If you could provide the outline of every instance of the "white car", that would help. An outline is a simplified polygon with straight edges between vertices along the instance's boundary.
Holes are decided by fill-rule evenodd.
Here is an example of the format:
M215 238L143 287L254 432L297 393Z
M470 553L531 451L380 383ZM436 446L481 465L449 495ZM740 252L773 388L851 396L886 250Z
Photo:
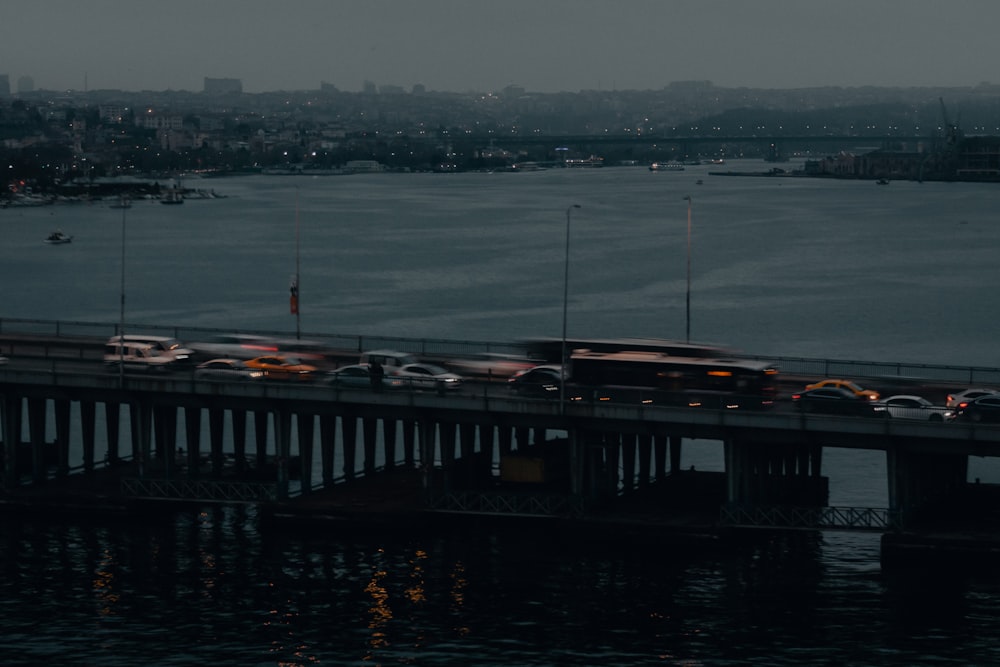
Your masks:
M957 407L960 403L971 401L982 396L999 393L997 390L988 388L970 388L953 394L949 393L946 400L946 406L950 408Z
M409 363L391 372L393 375L403 380L407 386L418 389L429 389L441 392L458 389L462 386L463 378L459 375L436 365L425 363Z
M151 346L158 356L168 358L173 362L180 364L187 364L192 362L194 350L187 348L180 340L171 337L140 334L125 334L124 339L126 344L133 343ZM107 342L108 346L116 345L122 340L122 336L112 336Z
M914 395L894 395L883 400L888 413L892 418L942 422L954 420L955 411L947 407L935 405L925 398Z

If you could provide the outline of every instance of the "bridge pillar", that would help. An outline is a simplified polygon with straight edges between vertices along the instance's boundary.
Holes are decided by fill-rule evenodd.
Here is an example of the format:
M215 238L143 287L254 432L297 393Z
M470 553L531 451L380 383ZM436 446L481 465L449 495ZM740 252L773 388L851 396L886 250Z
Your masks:
M652 456L652 436L648 434L641 434L637 436L638 444L638 488L644 488L648 486L651 478Z
M513 431L511 427L506 425L498 425L498 438L499 454L501 458L510 455L513 449Z
M667 471L667 462L668 440L666 436L658 434L653 435L653 447L655 459L655 478L659 481L665 479Z
M378 430L378 418L374 417L362 417L363 443L363 458L362 465L365 476L369 476L375 473L376 467L376 449Z
M334 465L336 434L336 415L332 414L321 414L320 419L321 472L322 483L325 488L332 487L334 482Z
M71 420L71 401L64 399L55 399L54 404L54 415L56 431L56 438L55 442L56 448L56 475L61 478L69 475L70 424Z
M18 485L19 476L17 471L18 463L18 451L21 439L22 421L22 396L5 394L0 405L2 409L3 439L4 487L11 490Z
M258 470L265 470L268 466L267 456L269 412L265 410L255 410L254 415L255 447L255 452L256 466Z
M106 463L112 466L117 465L120 461L120 417L121 407L119 403L111 402L104 403L105 409L105 416L107 444L106 457Z
M186 458L187 468L187 477L191 479L197 479L200 474L200 449L201 427L201 415L202 411L200 407L190 406L184 407L185 431L185 440L187 448Z
M531 430L526 427L515 427L514 432L517 450L526 454L532 442L531 437Z
M28 398L27 403L29 426L29 441L31 458L32 478L33 483L38 484L44 483L46 479L46 451L47 447L46 438L46 421L47 403L46 399Z
M890 510L902 512L906 523L911 524L920 520L949 501L953 501L967 485L968 467L968 456L964 454L933 454L922 452L905 451L897 447L887 449L887 467Z
M412 469L416 466L417 450L417 424L414 420L408 419L402 421L401 425L403 440L403 450L404 464L408 469Z
M604 489L602 495L606 498L613 498L617 496L620 478L619 467L619 463L621 459L621 436L617 433L604 433L605 471L605 476L603 482Z
M277 493L280 498L285 500L288 496L289 474L289 461L290 457L293 414L289 409L281 407L273 411L276 451L277 479Z
M681 436L670 436L669 441L670 450L669 454L670 460L670 472L675 473L679 472L681 468L682 440Z
M419 421L419 429L420 466L423 471L423 483L425 491L431 491L434 481L432 478L436 448L436 437L437 425L433 420L426 418Z
M148 464L150 460L152 444L152 408L146 401L137 401L129 404L131 421L132 451L134 459L137 465L138 476L140 480L146 478Z
M385 454L385 468L390 471L396 467L397 449L397 433L399 424L397 420L388 417L383 420L383 439Z
M622 434L615 437L621 442L621 454L622 464L621 479L622 489L624 493L630 493L635 490L636 486L635 474L636 466L636 449L637 443L635 434Z
M300 486L302 494L312 493L312 473L314 442L314 427L315 417L311 414L297 413L296 418L298 429L298 442L300 470Z
M240 409L233 409L231 412L231 420L232 424L235 466L237 471L241 472L245 471L247 467L246 450L246 410Z
M159 405L154 408L154 418L157 450L156 457L162 462L165 476L169 478L173 475L176 464L177 432L177 407Z
M490 424L484 424L480 426L479 433L480 449L477 470L477 479L489 480L492 476L495 440L495 427Z
M457 425L452 422L440 422L438 426L439 431L440 453L442 465L442 482L444 491L449 493L452 489L452 483L455 470L455 460Z
M586 448L582 445L583 441L577 428L571 425L567 430L567 435L569 451L569 462L570 492L573 497L582 497L585 492L586 452Z
M81 419L81 432L83 463L84 469L88 474L94 471L95 458L96 432L96 405L94 401L79 401L79 408Z
M347 412L341 416L341 423L343 450L343 472L345 479L354 479L356 471L356 458L357 418L353 412Z
M213 477L220 478L223 473L224 457L223 453L224 447L224 434L225 410L220 407L208 407L209 425L211 473Z

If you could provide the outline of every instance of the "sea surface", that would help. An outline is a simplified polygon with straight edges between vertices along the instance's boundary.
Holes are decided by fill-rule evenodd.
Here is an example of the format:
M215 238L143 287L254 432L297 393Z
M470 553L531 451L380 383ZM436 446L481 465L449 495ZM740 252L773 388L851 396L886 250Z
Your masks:
M0 317L116 324L124 311L128 323L332 334L421 337L504 342L527 336L560 336L568 256L567 327L569 337L665 337L719 343L755 354L999 367L995 285L1000 284L1000 189L988 184L847 181L715 176L707 165L664 174L632 167L504 173L186 178L183 185L216 195L172 206L143 201L124 211L96 202L0 210ZM743 544L707 549L650 540L636 543L479 527L424 534L362 534L329 528L306 535L265 529L251 508L209 508L152 516L140 525L112 521L4 520L0 527L0 651L9 665L837 665L996 664L1000 657L994 638L1000 611L1000 578L982 570L882 572L877 534L838 533L765 535ZM822 471L831 478L831 505L886 506L884 456L827 449ZM719 443L686 442L682 466L722 470ZM1000 478L990 461L971 460L969 477ZM71 244L51 247L41 241L56 228L75 237ZM299 276L300 318L289 314L289 286ZM773 165L731 162L724 169L764 171Z

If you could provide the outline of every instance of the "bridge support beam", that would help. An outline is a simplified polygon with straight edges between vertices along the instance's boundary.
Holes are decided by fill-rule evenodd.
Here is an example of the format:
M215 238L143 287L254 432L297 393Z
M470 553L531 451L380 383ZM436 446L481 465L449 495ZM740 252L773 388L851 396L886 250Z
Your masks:
M3 438L4 488L12 489L18 486L19 477L18 472L18 451L20 447L22 424L22 397L18 395L3 395L1 415L3 425Z
M151 458L152 444L152 408L146 401L137 401L129 404L131 421L132 451L134 459L137 465L137 475L139 479L145 479L148 473L148 466Z
M187 476L192 479L199 478L200 456L201 424L201 409L198 407L188 406L184 408L185 430L185 438L187 449L186 457L187 471Z
M333 486L334 480L334 460L336 448L336 415L330 414L321 414L320 419L321 470L322 483L325 489Z
M81 432L83 464L84 470L88 473L92 473L95 468L96 424L96 402L87 400L79 402L79 408L81 420Z
M46 451L47 447L46 438L46 418L47 400L41 399L29 398L27 402L29 425L29 441L31 461L31 471L32 483L39 484L44 483L46 478Z
M69 473L69 459L71 412L71 401L64 399L55 399L54 404L54 415L56 431L55 447L56 463L56 476L64 479Z
M923 519L936 508L940 509L947 501L952 500L966 487L968 474L968 456L963 454L931 454L924 452L905 451L898 447L887 449L887 462L889 510L901 512L905 524L910 525Z
M298 413L296 416L298 440L300 485L301 493L305 495L312 492L312 475L314 440L314 427L315 417L311 414Z
M341 417L341 425L343 449L343 474L345 478L349 480L354 478L356 473L357 422L357 418L355 414L351 412L345 412Z

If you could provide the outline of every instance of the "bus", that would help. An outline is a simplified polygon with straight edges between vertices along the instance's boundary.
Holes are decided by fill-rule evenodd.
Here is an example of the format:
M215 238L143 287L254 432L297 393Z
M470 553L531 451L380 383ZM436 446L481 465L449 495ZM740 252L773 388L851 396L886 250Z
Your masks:
M622 401L719 409L765 409L774 405L778 391L778 368L768 362L720 357L684 357L647 351L601 352L577 349L570 357L570 376L575 396L590 396L593 400Z
M666 339L636 338L595 338L591 339L574 338L565 340L567 355L574 351L583 350L602 353L634 351L655 352L671 356L690 357L728 357L734 354L732 350L712 344L683 342ZM541 360L547 363L560 363L564 342L560 337L537 337L524 339L520 341L528 357Z

